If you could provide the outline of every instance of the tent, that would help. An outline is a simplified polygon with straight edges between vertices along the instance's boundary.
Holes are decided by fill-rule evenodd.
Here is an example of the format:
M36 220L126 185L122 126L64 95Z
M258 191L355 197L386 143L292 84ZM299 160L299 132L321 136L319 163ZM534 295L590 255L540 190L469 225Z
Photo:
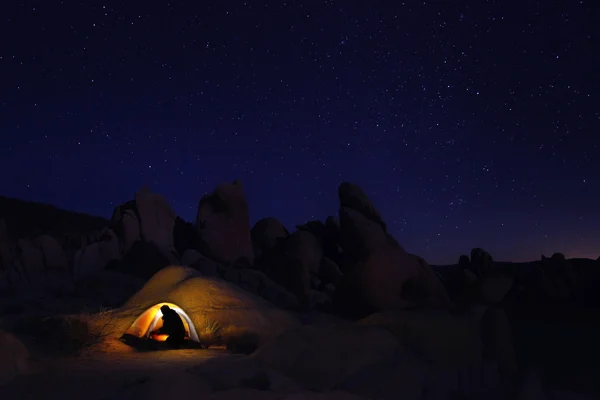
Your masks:
M170 266L160 270L135 294L120 308L113 311L112 333L118 338L126 334L142 339L147 338L151 331L161 326L161 316L160 307L165 304L176 311L184 322L189 339L196 341L203 338L203 334L216 326L221 327L221 335L228 334L250 333L256 336L262 341L300 324L298 316L291 312L278 308L268 301L218 277L207 277L192 268L180 266Z
M159 303L149 308L139 316L125 333L140 338L149 338L152 331L159 329L162 325L162 314L161 307L166 305L177 313L183 321L186 333L186 337L198 343L199 339L198 334L194 325L190 317L178 306L172 303L162 302L164 303ZM166 340L167 335L157 335L154 340L162 341Z

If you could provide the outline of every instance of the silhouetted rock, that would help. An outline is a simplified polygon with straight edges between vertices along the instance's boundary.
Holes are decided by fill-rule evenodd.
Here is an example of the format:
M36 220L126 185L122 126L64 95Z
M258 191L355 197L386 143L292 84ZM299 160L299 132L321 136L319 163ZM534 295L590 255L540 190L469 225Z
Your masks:
M251 234L254 249L254 253L257 260L259 260L263 257L277 245L281 239L283 239L290 235L285 226L275 218L268 217L260 220L252 227Z
M43 254L41 249L34 244L33 241L26 239L18 239L18 251L20 264L22 273L28 282L35 285L42 283L45 279Z
M382 228L384 232L387 232L386 224L381 217L378 210L373 205L366 194L358 185L347 182L340 183L338 190L338 194L341 208L346 208L354 210L360 213L369 219L379 224Z
M462 269L469 269L470 267L470 261L469 256L465 255L461 255L459 258L458 266Z
M340 210L340 245L345 253L355 260L365 260L376 248L385 247L390 245L387 235L380 224L369 219L359 212L348 208L342 207Z
M94 273L103 269L113 260L120 260L122 257L119 240L115 233L109 229L105 229L99 241L90 244L82 248L75 253L73 269L73 273L75 277L80 277L90 273Z
M491 255L483 249L479 248L473 248L471 251L470 267L471 271L481 278L484 275L492 268L493 263L493 259Z
M449 301L444 287L429 265L421 258L407 253L385 230L385 224L363 191L355 185L344 184L340 185L340 244L345 254L349 255L356 262L355 267L344 276L344 281L334 295L334 308L345 315L352 314L355 318L363 315L359 310L366 312L371 309L383 310L412 307L419 305L445 306ZM345 207L344 203L353 207ZM358 305L362 300L363 306Z
M205 276L220 276L218 271L219 263L205 256L198 251L192 249L188 249L183 255L181 261L182 265L191 267L201 273Z
M177 217L175 221L173 236L174 236L174 245L175 249L179 255L183 255L187 249L196 249L198 245L198 241L197 232L195 226L192 224L183 220L181 217Z
M424 305L446 307L449 303L449 299L442 284L436 275L427 264L417 257L405 252L403 249L389 246L372 252L365 262L358 264L357 269L350 274L345 276L343 284L337 290L334 297L334 306L337 311L349 317L362 317L373 311L407 308ZM360 302L365 304L359 307Z
M140 218L140 234L142 239L146 242L155 244L168 259L172 262L178 262L177 257L171 257L175 254L174 237L174 230L176 214L163 196L159 194L152 193L148 187L142 187L135 195L135 199L137 211Z
M223 183L218 185L213 193L204 196L200 201L197 216L197 225L198 236L201 242L200 250L214 260L224 263L232 263L241 258L247 258L252 264L254 260L253 247L251 235L249 211L242 184L238 179L232 183Z
M178 263L179 259L175 241L177 238L179 246L185 246L186 235L189 229L179 223L177 232L175 229L177 218L175 213L166 200L162 195L151 192L149 188L144 186L135 194L135 198L115 208L111 220L110 225L119 238L120 250L123 256L129 253L134 243L141 241L153 243L172 264ZM91 242L97 241L92 238Z
M315 221L310 221L300 225L296 225L296 229L300 231L307 231L311 233L315 236L320 238L325 236L326 232L326 226L324 222L317 220L313 220Z
M340 285L343 278L343 274L335 262L330 259L326 257L323 257L319 268L319 275L322 280L325 284L330 283L336 286Z
M105 266L107 270L130 274L147 279L161 269L171 264L169 259L164 253L164 249L159 248L154 242L148 242L140 240L134 243L126 254L120 259L113 258L114 262Z
M67 275L69 271L69 264L62 247L56 239L48 235L42 235L35 240L35 244L39 247L42 253L45 270L49 273L56 273L62 275Z
M247 290L252 293L257 295L277 306L285 309L296 310L300 308L300 301L298 297L289 290L277 283L260 271L248 269L241 269L223 265L217 265L217 271L219 276L227 281Z
M135 241L141 240L140 222L140 218L135 200L131 200L116 207L113 212L110 223L111 230L112 229L120 239L121 254L126 254Z
M296 295L301 303L308 307L310 298L309 292L310 286L311 276L318 275L323 254L320 242L313 234L307 231L297 231L283 240L273 249L268 254L264 261L265 271L269 277Z

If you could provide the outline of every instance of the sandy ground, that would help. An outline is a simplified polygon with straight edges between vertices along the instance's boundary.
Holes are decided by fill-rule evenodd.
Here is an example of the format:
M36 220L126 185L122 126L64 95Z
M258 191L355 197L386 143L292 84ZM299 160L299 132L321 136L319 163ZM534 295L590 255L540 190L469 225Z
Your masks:
M184 371L189 367L200 364L204 361L216 357L231 357L224 350L186 349L137 353L95 353L75 358L39 360L33 363L30 372L20 376L12 382L0 388L0 398L4 400L21 399L83 399L87 400L104 399L131 399L140 397L140 391L147 391L153 383L161 382L161 388L167 388L169 382L186 380L186 374L190 381L199 379Z

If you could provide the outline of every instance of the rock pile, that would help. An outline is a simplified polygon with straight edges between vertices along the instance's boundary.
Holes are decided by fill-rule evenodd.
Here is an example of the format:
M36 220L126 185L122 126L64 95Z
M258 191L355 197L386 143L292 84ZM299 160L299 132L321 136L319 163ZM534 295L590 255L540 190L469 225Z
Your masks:
M424 260L405 251L389 233L380 214L360 187L350 183L342 183L339 188L340 216L330 216L324 221L311 221L300 226L292 233L273 217L264 218L251 227L249 211L242 182L235 181L218 185L213 192L200 199L195 226L177 216L165 198L146 187L141 188L130 201L116 207L110 220L104 228L66 239L43 235L33 238L12 238L5 222L0 223L0 261L4 286L30 286L47 283L49 277L61 276L63 280L75 281L105 270L135 275L146 279L167 265L181 264L190 266L209 276L218 276L286 308L332 310L335 298L336 308L343 313L358 304L358 309L386 310L392 308L406 308L421 304L443 306L449 302L444 287Z
M453 303L469 303L499 304L517 287L526 287L537 296L567 299L584 296L579 288L585 286L589 276L583 269L574 267L558 254L545 258L526 274L497 269L491 254L480 248L474 248L469 256L461 255L458 266L435 270L421 257L408 253L387 230L387 225L369 198L359 186L345 182L338 187L339 214L320 221L310 221L290 231L274 217L263 218L252 227L243 185L240 181L220 183L213 192L200 198L195 225L178 217L165 198L144 186L127 202L116 207L106 226L80 235L51 235L44 233L26 237L10 234L14 227L0 219L0 283L4 289L74 282L99 272L108 270L147 279L165 266L180 264L190 266L209 276L218 276L265 298L279 306L291 309L317 309L357 318L382 310L422 307L447 308Z

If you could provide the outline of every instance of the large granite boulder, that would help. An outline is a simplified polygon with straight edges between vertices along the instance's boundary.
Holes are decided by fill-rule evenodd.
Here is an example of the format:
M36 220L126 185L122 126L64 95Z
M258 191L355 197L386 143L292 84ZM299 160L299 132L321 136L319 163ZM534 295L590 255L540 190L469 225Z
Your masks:
M114 209L110 224L111 229L116 233L120 240L121 254L126 254L135 242L141 240L140 222L140 218L135 200L132 200L118 206Z
M364 192L355 185L341 184L340 189L340 243L345 253L349 254L357 261L351 271L347 273L336 291L334 299L334 308L339 312L349 317L365 316L374 311L422 306L448 306L449 299L444 287L438 277L423 259L406 252L387 232L381 217Z
M92 274L104 269L112 260L120 260L122 257L119 239L111 229L106 229L98 241L90 244L82 248L75 253L73 268L73 273L76 278L84 276L87 274Z
M480 278L488 273L492 269L493 265L493 260L492 256L488 252L481 248L473 248L471 251L470 267L471 271L477 275Z
M152 193L148 187L142 187L135 195L135 199L137 211L140 217L140 232L142 240L156 245L167 253L174 249L174 241L173 232L175 224L176 214L163 196L156 193Z
M197 230L200 243L200 251L209 257L222 263L232 264L241 259L245 259L252 264L254 260L254 254L251 236L250 220L248 206L241 181L237 180L231 183L220 183L211 194L206 194L200 201L197 216Z
M254 251L256 259L260 259L263 257L276 247L279 242L289 236L289 233L285 226L275 218L270 217L264 218L255 223L251 231L251 236L254 247Z

